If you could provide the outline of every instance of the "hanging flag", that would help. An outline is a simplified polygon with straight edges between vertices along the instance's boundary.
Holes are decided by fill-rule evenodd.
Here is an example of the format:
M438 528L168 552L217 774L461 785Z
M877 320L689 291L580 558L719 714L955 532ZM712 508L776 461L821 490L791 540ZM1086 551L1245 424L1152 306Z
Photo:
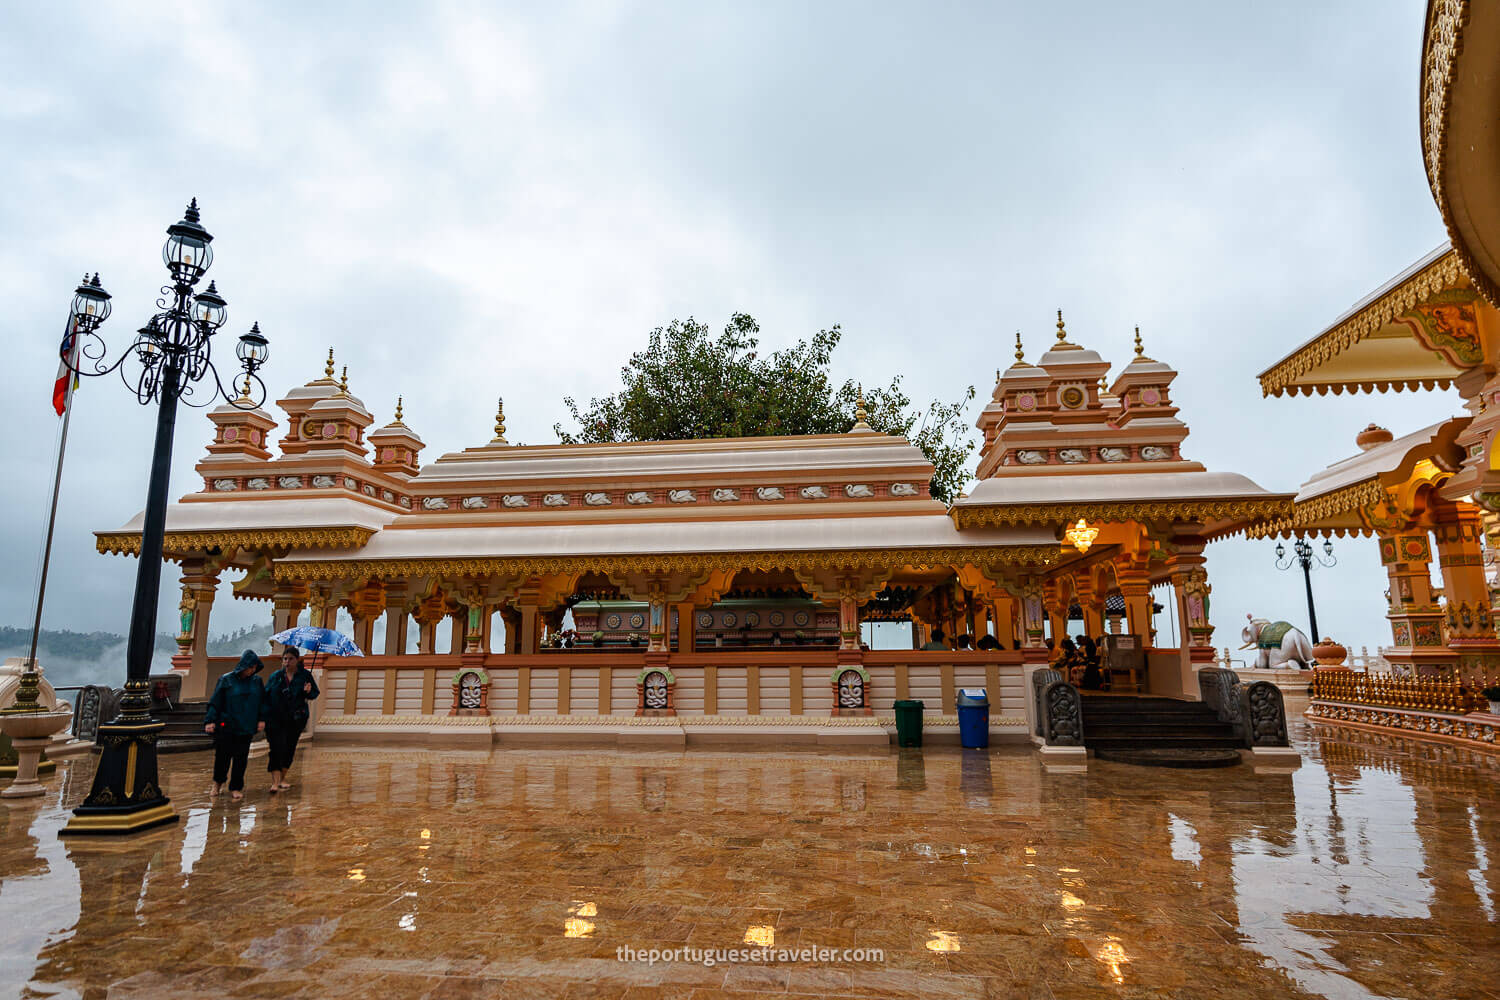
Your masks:
M53 390L53 406L58 416L62 416L66 409L73 390L78 387L78 378L74 370L78 362L79 340L75 334L74 321L71 315L65 326L65 332L60 348L60 363Z

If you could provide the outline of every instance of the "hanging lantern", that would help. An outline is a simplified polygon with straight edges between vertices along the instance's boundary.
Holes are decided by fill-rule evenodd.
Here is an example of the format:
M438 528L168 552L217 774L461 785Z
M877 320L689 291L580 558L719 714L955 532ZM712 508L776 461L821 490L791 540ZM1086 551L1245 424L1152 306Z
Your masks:
M1099 529L1088 525L1085 519L1080 518L1076 523L1067 527L1064 533L1064 541L1074 546L1081 553L1086 553L1099 534Z

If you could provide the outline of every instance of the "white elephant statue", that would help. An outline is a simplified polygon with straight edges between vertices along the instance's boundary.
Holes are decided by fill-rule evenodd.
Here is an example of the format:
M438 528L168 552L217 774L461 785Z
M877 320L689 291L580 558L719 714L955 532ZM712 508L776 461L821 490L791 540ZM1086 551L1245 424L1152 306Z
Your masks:
M1273 622L1247 615L1248 623L1242 630L1243 649L1256 648L1259 652L1253 667L1260 669L1280 669L1291 663L1302 669L1309 669L1315 662L1312 644L1307 635L1286 621Z

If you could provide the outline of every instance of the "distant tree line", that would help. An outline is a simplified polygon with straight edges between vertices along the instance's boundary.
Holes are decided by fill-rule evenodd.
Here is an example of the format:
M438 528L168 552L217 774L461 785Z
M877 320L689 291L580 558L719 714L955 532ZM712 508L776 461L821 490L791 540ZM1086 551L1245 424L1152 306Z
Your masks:
M127 636L106 631L84 632L43 629L38 638L38 655L85 661L99 659L109 650L124 643ZM208 656L236 655L248 648L262 653L267 650L273 627L269 624L262 626L249 626L233 632L211 636L207 645ZM0 650L16 651L23 655L30 647L31 629L0 626ZM163 632L155 635L154 652L170 654L177 652L176 636Z

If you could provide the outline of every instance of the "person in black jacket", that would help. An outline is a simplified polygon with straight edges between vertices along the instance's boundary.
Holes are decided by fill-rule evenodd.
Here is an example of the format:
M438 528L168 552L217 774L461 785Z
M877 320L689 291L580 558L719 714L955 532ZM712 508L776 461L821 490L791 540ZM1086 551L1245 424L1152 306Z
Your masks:
M243 798L244 777L250 744L255 734L265 728L266 690L257 675L265 667L260 657L250 650L245 650L234 670L221 676L210 699L205 716L205 731L215 736L215 753L211 798L222 793L227 776L232 799L237 801Z
M298 741L310 715L308 702L317 698L320 692L311 672L304 667L298 650L287 645L281 655L282 667L273 673L267 683L267 714L268 770L271 779L270 792L275 793L292 787L285 779L291 765Z

